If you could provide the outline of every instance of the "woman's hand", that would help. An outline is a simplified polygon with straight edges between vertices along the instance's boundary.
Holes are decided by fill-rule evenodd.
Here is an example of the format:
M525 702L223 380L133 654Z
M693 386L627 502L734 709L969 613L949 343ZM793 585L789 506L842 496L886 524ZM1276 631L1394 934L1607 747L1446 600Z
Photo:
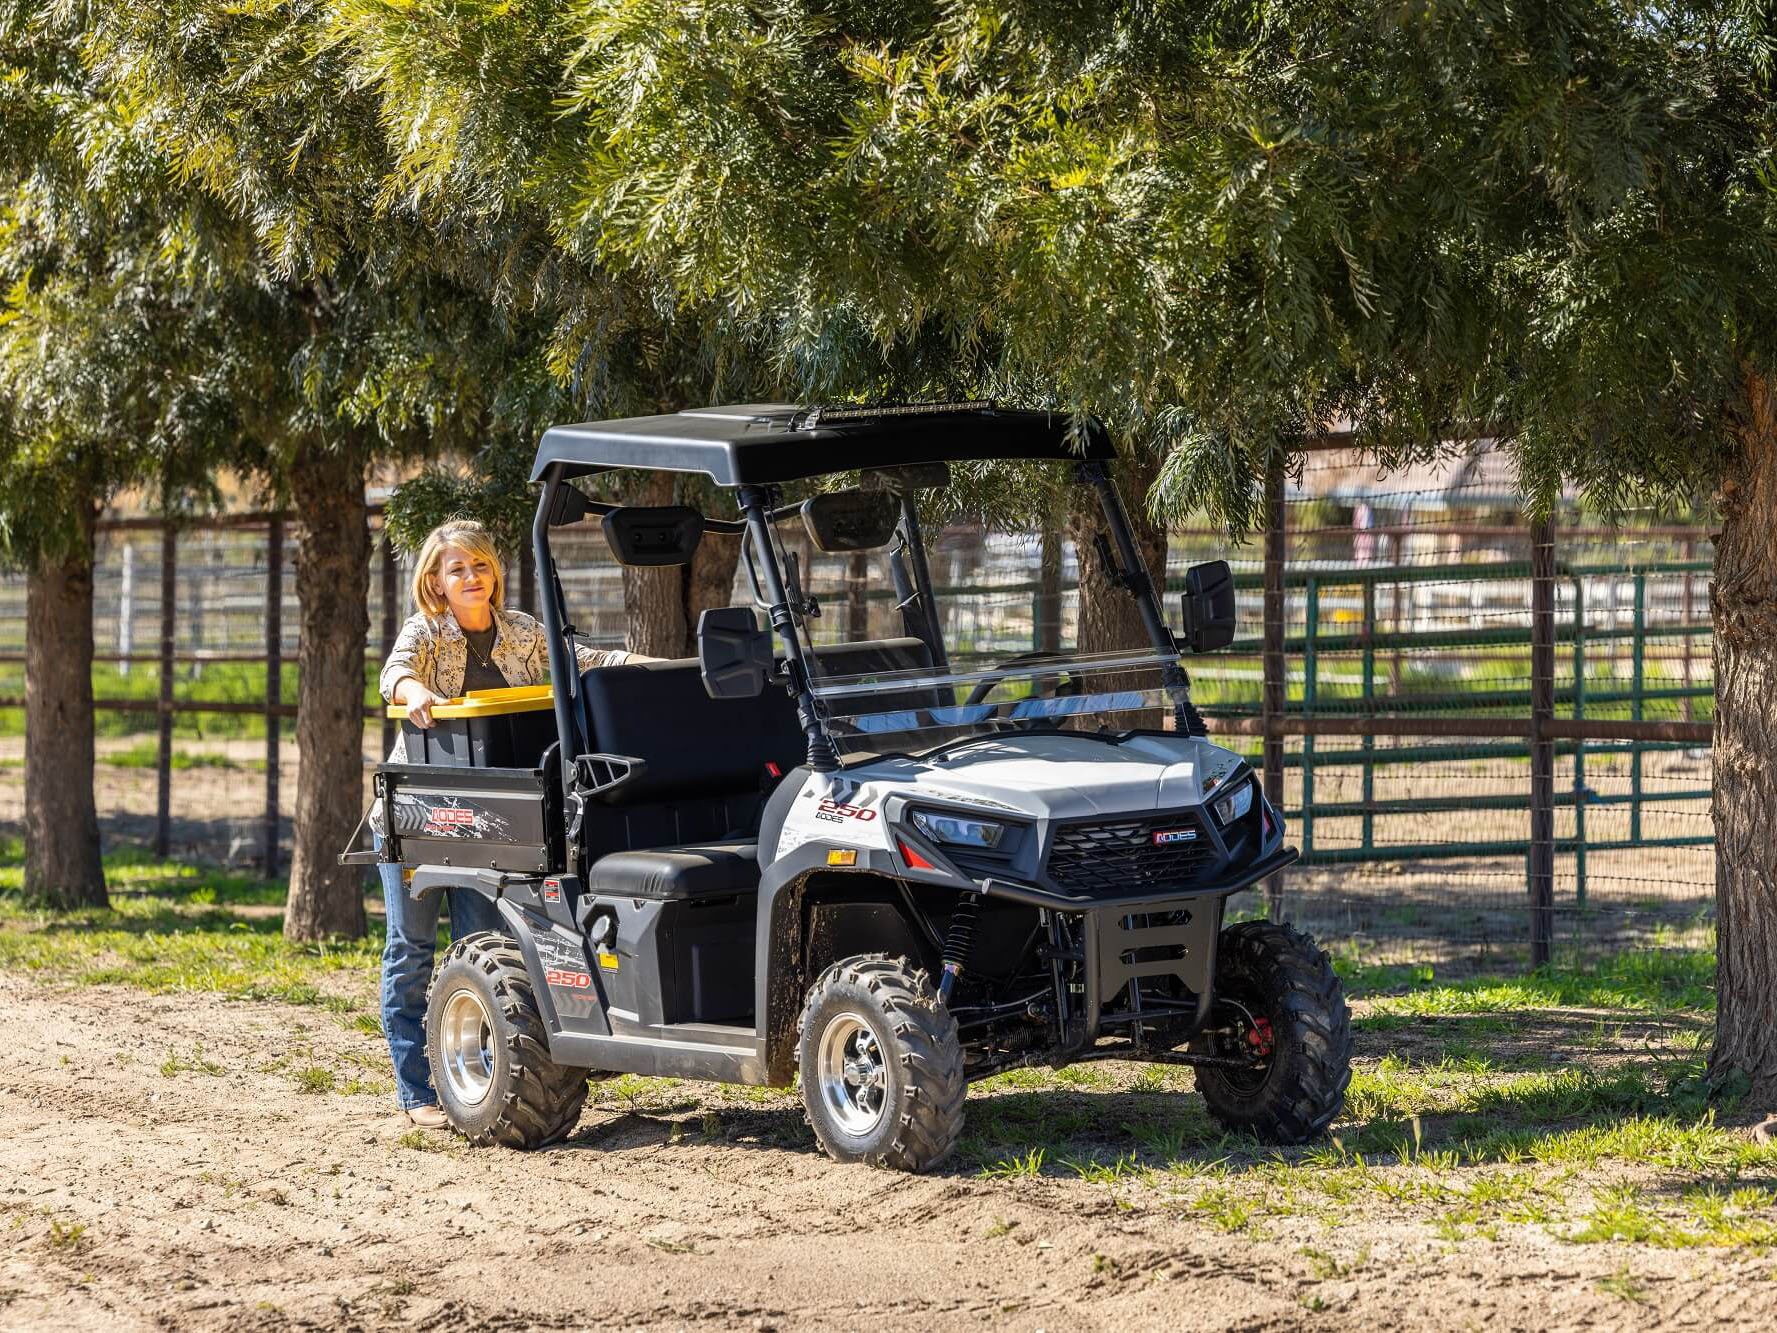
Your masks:
M434 705L448 702L447 697L435 693L425 687L416 678L408 677L397 685L395 691L396 702L405 707L408 719L416 726L426 730L433 725L432 709Z

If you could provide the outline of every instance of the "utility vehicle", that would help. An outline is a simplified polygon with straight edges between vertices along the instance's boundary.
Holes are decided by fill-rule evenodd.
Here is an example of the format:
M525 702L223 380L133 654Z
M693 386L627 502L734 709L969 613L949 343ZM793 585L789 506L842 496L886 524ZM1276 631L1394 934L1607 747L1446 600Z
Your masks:
M532 535L555 688L489 692L440 709L430 731L408 730L410 762L379 769L384 847L346 855L402 863L415 895L468 884L495 902L504 929L457 940L436 973L428 1002L427 1045L442 1105L456 1129L475 1140L535 1148L571 1133L597 1071L784 1086L796 1080L815 1135L831 1157L919 1171L945 1157L962 1129L966 1082L1017 1065L1115 1058L1189 1065L1215 1119L1274 1143L1300 1142L1322 1132L1340 1109L1350 1073L1348 1008L1324 952L1282 923L1223 923L1225 900L1292 862L1281 821L1246 762L1205 739L1180 656L1227 645L1233 634L1233 581L1224 561L1191 568L1181 600L1182 635L1169 629L1113 481L1114 446L1098 422L977 403L841 409L752 404L552 428L543 436L532 476L542 487ZM1105 655L996 649L993 626L976 627L968 653L945 643L919 514L956 462L1066 469L1102 503L1105 531L1092 554L1139 613L1146 644ZM618 561L632 565L686 564L709 533L740 537L743 575L770 628L746 605L705 611L696 630L698 657L575 671L574 632L550 533L595 518ZM809 590L796 549L876 554L898 635L847 642ZM613 468L699 474L735 504L734 517L596 502L572 482Z

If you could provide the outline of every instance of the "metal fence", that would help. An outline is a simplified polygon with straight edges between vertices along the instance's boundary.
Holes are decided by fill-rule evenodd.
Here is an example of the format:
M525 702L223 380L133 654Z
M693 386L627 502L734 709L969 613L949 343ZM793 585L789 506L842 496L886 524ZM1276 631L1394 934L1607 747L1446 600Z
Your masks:
M1603 526L1569 504L1540 530L1522 521L1501 457L1484 442L1440 469L1387 478L1348 452L1309 453L1294 476L1271 476L1267 529L1237 546L1206 526L1173 532L1166 569L1172 592L1198 559L1229 558L1240 590L1237 639L1229 650L1190 663L1196 696L1214 734L1261 766L1304 854L1301 865L1237 907L1291 917L1355 957L1454 966L1541 961L1555 952L1707 940L1714 896L1709 746L1712 682L1707 614L1708 531L1653 512ZM296 758L282 741L293 717L296 611L290 567L300 535L275 514L190 524L170 534L148 519L103 525L95 583L101 734L100 804L107 834L169 853L276 865L287 839ZM931 561L948 641L957 656L1071 646L1077 631L1077 562L1059 533L996 533L957 524L933 535ZM823 556L803 546L805 585L824 602L823 638L879 637L900 632L892 591L873 558ZM578 624L600 643L623 640L621 574L594 531L557 536L565 586ZM378 534L366 661L368 683L405 613L407 568ZM22 693L22 580L0 578L0 710L15 709ZM367 707L366 763L391 742L386 723ZM0 763L16 740L19 714L0 711ZM18 822L18 792L0 799L0 824Z

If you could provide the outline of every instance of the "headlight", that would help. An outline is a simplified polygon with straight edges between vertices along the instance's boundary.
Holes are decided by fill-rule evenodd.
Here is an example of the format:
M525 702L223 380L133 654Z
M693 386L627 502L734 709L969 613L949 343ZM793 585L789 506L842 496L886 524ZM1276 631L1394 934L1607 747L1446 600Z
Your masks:
M1254 782L1249 779L1241 784L1238 788L1215 802L1213 808L1218 824L1226 826L1247 815L1251 811L1254 795Z
M936 842L953 845L990 849L997 847L1005 834L1005 826L999 823L934 812L914 811L912 821L919 830Z

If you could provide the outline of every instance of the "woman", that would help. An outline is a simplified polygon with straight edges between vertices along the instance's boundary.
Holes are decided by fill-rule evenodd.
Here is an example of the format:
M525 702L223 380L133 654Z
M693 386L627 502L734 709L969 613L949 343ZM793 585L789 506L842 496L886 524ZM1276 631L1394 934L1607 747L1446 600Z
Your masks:
M434 706L473 690L540 684L549 678L547 639L542 626L528 614L503 608L505 585L501 560L486 529L480 523L458 520L433 529L421 546L410 587L419 611L405 623L378 680L383 698L404 708L414 726L431 727ZM396 1076L398 1101L410 1121L425 1129L448 1125L432 1086L425 1048L425 1007L437 942L439 896L414 899L406 890L400 864L381 864L388 935L382 961L382 1015ZM451 938L501 927L492 903L471 889L448 889ZM576 645L581 670L637 659L621 651L600 651ZM389 763L405 762L404 735L389 754Z

